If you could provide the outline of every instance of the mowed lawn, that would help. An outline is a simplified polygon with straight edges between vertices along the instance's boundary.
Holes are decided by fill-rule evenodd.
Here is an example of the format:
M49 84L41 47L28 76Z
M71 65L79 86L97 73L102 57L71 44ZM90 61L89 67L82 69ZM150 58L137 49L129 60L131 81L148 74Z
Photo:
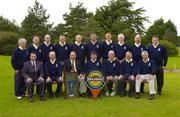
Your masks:
M145 86L146 90L145 94L141 95L141 99L137 100L133 98L125 97L122 98L118 96L113 97L109 97L103 96L103 98L96 100L79 98L75 99L67 100L63 98L65 97L55 98L49 99L45 102L40 101L38 96L35 96L35 100L34 103L29 103L26 97L22 100L16 100L13 90L14 90L13 86L13 70L10 64L10 57L4 56L0 56L0 117L45 117L103 117L159 117L180 117L180 73L165 73L165 84L163 94L162 96L156 95L155 100L148 100L148 85Z

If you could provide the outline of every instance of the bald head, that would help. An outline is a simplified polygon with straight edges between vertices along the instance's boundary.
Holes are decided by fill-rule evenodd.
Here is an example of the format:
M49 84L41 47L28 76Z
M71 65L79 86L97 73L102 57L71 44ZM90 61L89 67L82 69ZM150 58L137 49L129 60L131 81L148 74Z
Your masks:
M108 56L110 60L113 60L115 57L115 52L112 50L111 49L108 53Z
M56 56L55 51L51 51L50 53L49 51L49 57L51 61L52 59L52 61L56 59Z

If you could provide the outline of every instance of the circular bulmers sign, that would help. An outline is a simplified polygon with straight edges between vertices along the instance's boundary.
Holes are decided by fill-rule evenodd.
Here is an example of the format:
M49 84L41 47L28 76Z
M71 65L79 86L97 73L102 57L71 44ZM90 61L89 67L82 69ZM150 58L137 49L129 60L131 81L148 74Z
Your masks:
M98 70L90 70L86 75L86 84L88 88L93 89L100 89L98 90L102 89L105 85L105 79L102 71Z

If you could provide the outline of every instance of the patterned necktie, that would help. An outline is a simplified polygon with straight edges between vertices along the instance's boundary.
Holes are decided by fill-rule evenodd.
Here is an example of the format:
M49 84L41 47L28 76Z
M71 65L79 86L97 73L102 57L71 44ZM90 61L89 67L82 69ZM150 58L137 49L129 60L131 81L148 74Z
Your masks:
M74 72L75 72L74 63L74 61L72 61L71 64L71 71Z

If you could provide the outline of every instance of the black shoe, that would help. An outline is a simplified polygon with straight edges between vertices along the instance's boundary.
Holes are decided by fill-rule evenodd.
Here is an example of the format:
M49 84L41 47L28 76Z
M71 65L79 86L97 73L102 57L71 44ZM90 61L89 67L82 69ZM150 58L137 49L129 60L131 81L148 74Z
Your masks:
M136 93L135 98L138 99L140 98L140 93Z
M40 97L41 102L42 101L46 101L46 98L44 97Z
M162 95L162 89L158 89L158 94L161 95Z
M155 97L155 95L154 94L150 94L149 96L149 100L153 100Z
M33 102L33 98L29 98L29 102Z

